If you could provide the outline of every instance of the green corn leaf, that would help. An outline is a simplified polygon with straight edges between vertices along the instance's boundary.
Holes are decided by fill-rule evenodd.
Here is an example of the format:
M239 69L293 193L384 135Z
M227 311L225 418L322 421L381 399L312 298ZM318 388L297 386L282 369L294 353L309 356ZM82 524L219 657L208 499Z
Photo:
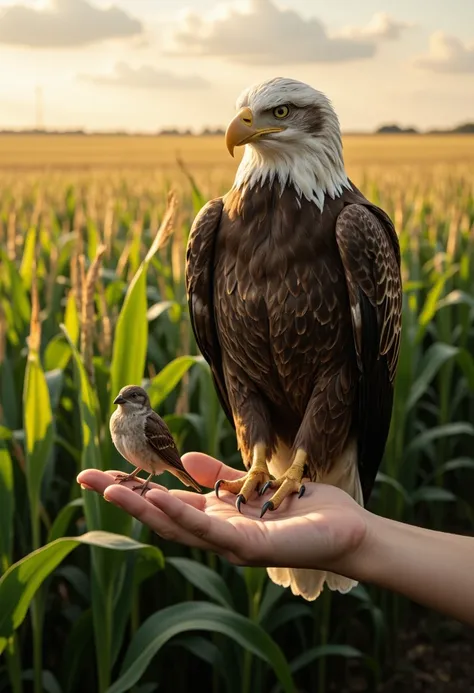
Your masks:
M308 604L291 603L287 603L272 611L269 616L265 621L265 630L270 633L290 622L294 622L303 618L314 618L314 612Z
M408 494L400 482L396 479L384 473L379 472L376 477L376 484L380 483L388 485L398 492L403 499L406 503L410 503L410 498Z
M441 477L445 474L463 469L466 470L474 471L474 459L466 457L461 457L449 461L441 465L424 479L425 484L432 481L435 477Z
M105 465L100 449L98 427L98 407L97 396L90 384L80 356L76 348L73 344L64 325L60 326L70 347L73 359L76 386L78 393L78 402L80 415L82 443L81 464L81 469L91 468L104 469ZM86 516L89 529L104 529L118 531L126 534L130 527L131 519L112 504L102 502L96 494L85 493L84 497Z
M87 244L89 261L92 262L96 255L99 244L99 232L97 227L93 220L89 219L87 221L87 236L88 240Z
M47 670L43 670L41 675L42 689L43 693L62 693L62 690L53 674ZM22 680L33 682L34 678L34 673L32 669L22 672Z
M364 656L361 651L351 646L345 645L329 644L312 648L304 652L293 660L290 665L292 673L294 673L304 668L318 659L333 656L348 658L359 658Z
M61 508L50 529L48 535L48 542L51 542L63 537L66 533L71 522L76 513L83 508L84 502L82 498L77 498Z
M428 292L427 297L420 315L418 319L418 331L416 339L418 343L420 343L425 333L428 326L433 319L438 309L441 296L447 281L450 277L458 271L456 266L451 267L441 276L439 278Z
M193 560L185 558L176 557L167 559L167 564L171 565L183 575L183 577L209 597L224 607L233 608L233 601L232 596L225 582L219 574L209 568L205 565Z
M421 372L411 387L409 398L406 404L407 411L411 409L427 391L433 379L443 365L458 354L459 349L450 345L439 342L431 346L427 351L423 358L420 368Z
M157 408L174 389L192 365L204 362L201 356L181 356L176 358L165 366L150 382L148 393L150 397L150 401L153 408Z
M64 322L67 332L72 342L77 345L80 329L80 321L74 293L71 291L68 296L66 306Z
M471 391L474 391L474 359L472 355L468 350L464 349L460 349L457 358L460 367L466 379L468 387Z
M272 614L275 607L279 600L286 594L287 590L269 580L267 580L266 587L260 605L258 617L258 621L263 623Z
M13 433L11 429L5 426L1 425L0 426L0 441L7 440L11 440L13 436Z
M61 325L61 329L66 339L72 354L76 378L76 384L78 391L78 400L81 420L82 436L82 442L83 446L82 451L81 465L82 469L89 468L101 469L101 462L99 450L99 443L96 414L98 410L98 404L95 392L91 388L90 384L79 354L65 326Z
M110 408L111 412L113 408L113 401L122 387L132 384L141 385L145 368L148 334L146 287L146 262L138 270L127 292L123 306L117 323L114 340L111 371Z
M452 290L448 295L441 299L438 305L438 309L441 308L456 305L465 305L473 309L474 309L474 297L461 290Z
M192 193L193 208L195 215L206 204L206 200L204 196L200 190L193 176L184 161L179 155L176 159L178 165L190 184Z
M287 661L279 647L262 628L245 617L226 608L206 602L193 602L171 606L160 611L150 617L143 623L134 636L123 661L120 678L108 689L107 693L126 693L138 682L155 655L171 638L179 634L197 630L224 634L269 664L273 669L285 693L294 693L294 686Z
M472 437L474 436L474 425L467 422L455 422L453 423L445 424L428 429L416 436L407 447L406 452L407 457L415 452L422 450L430 443L436 440L456 436L466 435Z
M54 370L46 371L45 374L46 381L48 388L50 400L51 408L54 412L57 410L62 392L64 381L64 374L63 370L59 368L55 368Z
M81 665L86 666L82 661L90 641L93 627L92 618L92 609L84 610L74 623L70 632L63 651L62 663L61 680L64 684L64 693L78 692L78 688L77 684L81 677L80 671ZM90 666L90 662L87 662L87 666Z
M2 442L0 442L0 571L3 573L9 565L11 560L13 537L13 520L15 499L14 492L14 484L12 460L8 451Z
M60 335L55 335L47 344L44 355L44 366L46 371L52 371L56 369L64 371L68 364L71 354L70 350L67 344L64 343L64 338Z
M0 654L4 649L8 639L24 620L30 604L36 592L44 581L74 548L82 544L119 551L142 551L154 556L157 561L163 563L162 555L158 548L140 543L128 537L111 533L98 531L87 533L79 537L66 537L59 539L40 548L25 557L10 567L0 580Z
M149 322L156 320L160 315L169 310L180 310L181 308L180 304L175 301L160 301L154 304L148 309L147 314L147 318Z
M19 410L19 401L21 394L17 392L13 369L14 365L12 360L5 356L3 360L0 364L0 398L2 422L11 430L21 427L21 416Z
M432 486L423 486L415 491L412 495L412 501L414 504L420 502L452 502L457 500L456 495L449 490L444 488Z
M240 690L237 677L233 678L231 669L227 664L219 647L204 637L192 635L187 635L171 641L170 646L177 648L183 648L206 663L224 679L226 683L226 691Z
M33 276L33 265L35 257L35 250L37 234L37 230L36 227L30 227L27 232L24 245L22 260L20 268L20 275L24 286L29 292L31 288Z
M26 330L30 322L31 312L30 304L26 288L23 283L19 272L14 263L9 260L5 251L0 250L0 269L2 270L3 280L2 282L5 287L10 306L14 306L14 311L11 312L11 318L12 324L9 325L10 329L15 331L16 334L20 335ZM5 310L8 305L4 305Z
M24 427L26 443L26 478L31 512L33 517L37 515L41 494L41 486L43 475L54 445L54 429L50 398L47 382L39 360L38 354L32 350L28 357L24 386ZM38 545L40 537L35 537L34 542Z
M91 596L90 583L87 573L74 565L64 564L57 567L55 574L55 578L61 578L67 581L83 599L85 603L90 603Z

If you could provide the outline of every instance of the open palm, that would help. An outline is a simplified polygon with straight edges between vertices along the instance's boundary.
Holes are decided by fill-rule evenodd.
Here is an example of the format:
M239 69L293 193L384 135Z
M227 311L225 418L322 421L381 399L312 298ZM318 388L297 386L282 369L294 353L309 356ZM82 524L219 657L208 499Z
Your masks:
M144 497L130 489L134 482L118 485L113 480L115 473L90 469L79 473L78 482L87 488L103 494L105 498L141 521L165 539L216 552L237 564L244 565L341 570L360 546L366 533L366 511L344 492L338 488L322 484L306 483L306 492L302 498L291 497L276 511L268 513L260 520L261 506L265 499L257 496L242 507L242 513L237 512L234 496L224 491L218 499L213 491L204 495L182 490L167 491L163 486L152 485ZM201 453L189 453L183 457L183 463L189 473L204 487L212 488L219 478L234 479L244 474L226 466L221 462Z

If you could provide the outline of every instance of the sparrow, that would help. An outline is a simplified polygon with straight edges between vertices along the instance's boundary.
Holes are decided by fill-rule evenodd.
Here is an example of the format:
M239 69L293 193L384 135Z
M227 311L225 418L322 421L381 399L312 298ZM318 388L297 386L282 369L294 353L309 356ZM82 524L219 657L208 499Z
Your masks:
M129 385L122 388L114 401L118 406L110 418L109 428L114 445L121 455L129 462L137 468L129 474L120 474L115 478L121 483L136 479L139 471L144 470L150 474L143 483L133 487L133 491L141 487L141 496L147 491L151 478L164 472L169 471L182 481L186 486L192 486L197 492L203 493L197 482L186 471L182 463L176 444L168 427L161 417L151 407L149 396L143 388L133 385Z

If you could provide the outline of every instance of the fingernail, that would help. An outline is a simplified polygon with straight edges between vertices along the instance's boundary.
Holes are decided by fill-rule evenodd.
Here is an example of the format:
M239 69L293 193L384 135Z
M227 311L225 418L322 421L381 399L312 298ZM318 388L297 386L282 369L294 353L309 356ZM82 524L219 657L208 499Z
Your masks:
M87 485L83 483L80 484L80 485L83 490L93 490L93 488L92 487Z
M123 509L122 505L117 501L115 499L111 499L104 495L103 497L105 501L110 503L121 509Z

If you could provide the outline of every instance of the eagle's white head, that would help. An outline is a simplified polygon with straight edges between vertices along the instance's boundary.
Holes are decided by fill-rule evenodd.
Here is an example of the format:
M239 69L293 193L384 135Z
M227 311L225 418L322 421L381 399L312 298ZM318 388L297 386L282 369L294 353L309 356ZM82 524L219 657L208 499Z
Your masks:
M333 199L341 194L344 187L350 187L343 160L341 133L338 118L328 98L321 92L304 83L289 78L275 78L247 88L237 99L238 113L228 126L226 133L226 144L232 156L235 146L246 145L244 155L236 175L234 186L239 189L250 189L257 183L279 183L282 189L291 183L298 193L314 203L322 210L326 193Z

